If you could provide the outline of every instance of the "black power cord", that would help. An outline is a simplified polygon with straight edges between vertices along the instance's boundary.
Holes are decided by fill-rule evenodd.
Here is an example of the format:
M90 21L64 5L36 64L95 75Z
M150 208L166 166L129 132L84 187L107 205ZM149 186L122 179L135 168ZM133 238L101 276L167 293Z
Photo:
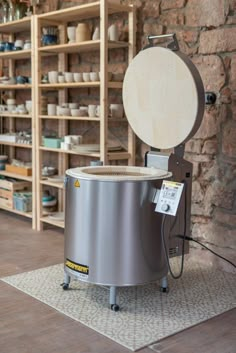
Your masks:
M184 261L185 245L186 233L187 213L187 183L184 181L181 182L184 184L184 188L183 190L185 194L184 215L184 231L182 247L181 261L180 270L179 274L177 275L174 274L171 268L169 260L169 256L166 244L165 237L165 233L164 228L166 219L166 215L164 213L163 219L162 217L161 231L162 242L164 250L164 252L168 269L173 279L178 279L182 276L184 268ZM171 227L171 231L173 229L175 224L176 220L175 220Z
M197 240L193 238L188 236L178 235L177 236L177 237L188 241L192 241L200 245L204 248L206 249L218 257L222 259L230 264L235 268L236 268L236 265L234 263L227 259L215 252L211 249L206 246Z

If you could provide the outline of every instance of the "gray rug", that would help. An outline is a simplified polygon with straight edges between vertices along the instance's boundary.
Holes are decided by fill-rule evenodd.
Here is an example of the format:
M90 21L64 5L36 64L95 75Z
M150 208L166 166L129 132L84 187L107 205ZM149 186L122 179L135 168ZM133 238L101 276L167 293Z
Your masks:
M151 283L145 286L131 287L124 287L119 289L119 303L121 310L115 313L110 310L108 302L109 291L105 288L76 281L71 282L71 290L63 291L60 285L63 280L63 268L62 264L3 278L1 280L11 285L50 306L69 317L91 328L131 350L137 350L206 320L233 308L236 306L236 283L234 275L200 265L189 258L185 263L185 269L183 277L178 280L169 279L170 292L168 294L160 293L159 288L159 283ZM176 267L176 259L171 265Z

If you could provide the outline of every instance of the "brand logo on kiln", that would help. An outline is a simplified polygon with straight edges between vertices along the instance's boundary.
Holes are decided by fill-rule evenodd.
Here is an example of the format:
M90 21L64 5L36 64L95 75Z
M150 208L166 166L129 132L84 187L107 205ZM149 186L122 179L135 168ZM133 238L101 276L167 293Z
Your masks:
M87 275L89 274L89 267L85 265L80 264L72 261L68 259L66 259L65 265L69 268L73 270L82 274Z

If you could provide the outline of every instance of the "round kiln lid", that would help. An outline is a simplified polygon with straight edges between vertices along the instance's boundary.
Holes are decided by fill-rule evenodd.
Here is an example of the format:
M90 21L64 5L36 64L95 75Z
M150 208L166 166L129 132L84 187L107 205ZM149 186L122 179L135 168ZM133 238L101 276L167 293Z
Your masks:
M197 131L201 123L204 111L205 102L204 89L201 78L196 68L187 56L179 52L174 52L169 49L158 47L152 47L142 51L133 59L126 72L123 85L123 102L127 118L132 128L138 137L149 146L160 149L166 149L175 147L191 138Z
M171 177L172 173L162 170L154 168L141 167L121 166L99 166L95 167L83 167L70 169L65 172L69 176L80 179L94 180L103 181L138 181L153 180L167 178Z

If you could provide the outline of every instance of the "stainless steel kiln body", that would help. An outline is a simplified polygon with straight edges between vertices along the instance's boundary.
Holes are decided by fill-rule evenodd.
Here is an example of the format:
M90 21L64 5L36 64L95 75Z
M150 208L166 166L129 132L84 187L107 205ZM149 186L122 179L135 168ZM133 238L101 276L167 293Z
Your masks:
M162 215L154 212L155 205L152 201L156 189L161 187L162 179L156 180L134 180L110 181L90 180L89 177L84 178L72 176L70 170L67 171L66 194L65 237L65 272L69 275L90 283L112 286L125 286L142 284L159 279L167 275L168 270L163 250L160 232Z

